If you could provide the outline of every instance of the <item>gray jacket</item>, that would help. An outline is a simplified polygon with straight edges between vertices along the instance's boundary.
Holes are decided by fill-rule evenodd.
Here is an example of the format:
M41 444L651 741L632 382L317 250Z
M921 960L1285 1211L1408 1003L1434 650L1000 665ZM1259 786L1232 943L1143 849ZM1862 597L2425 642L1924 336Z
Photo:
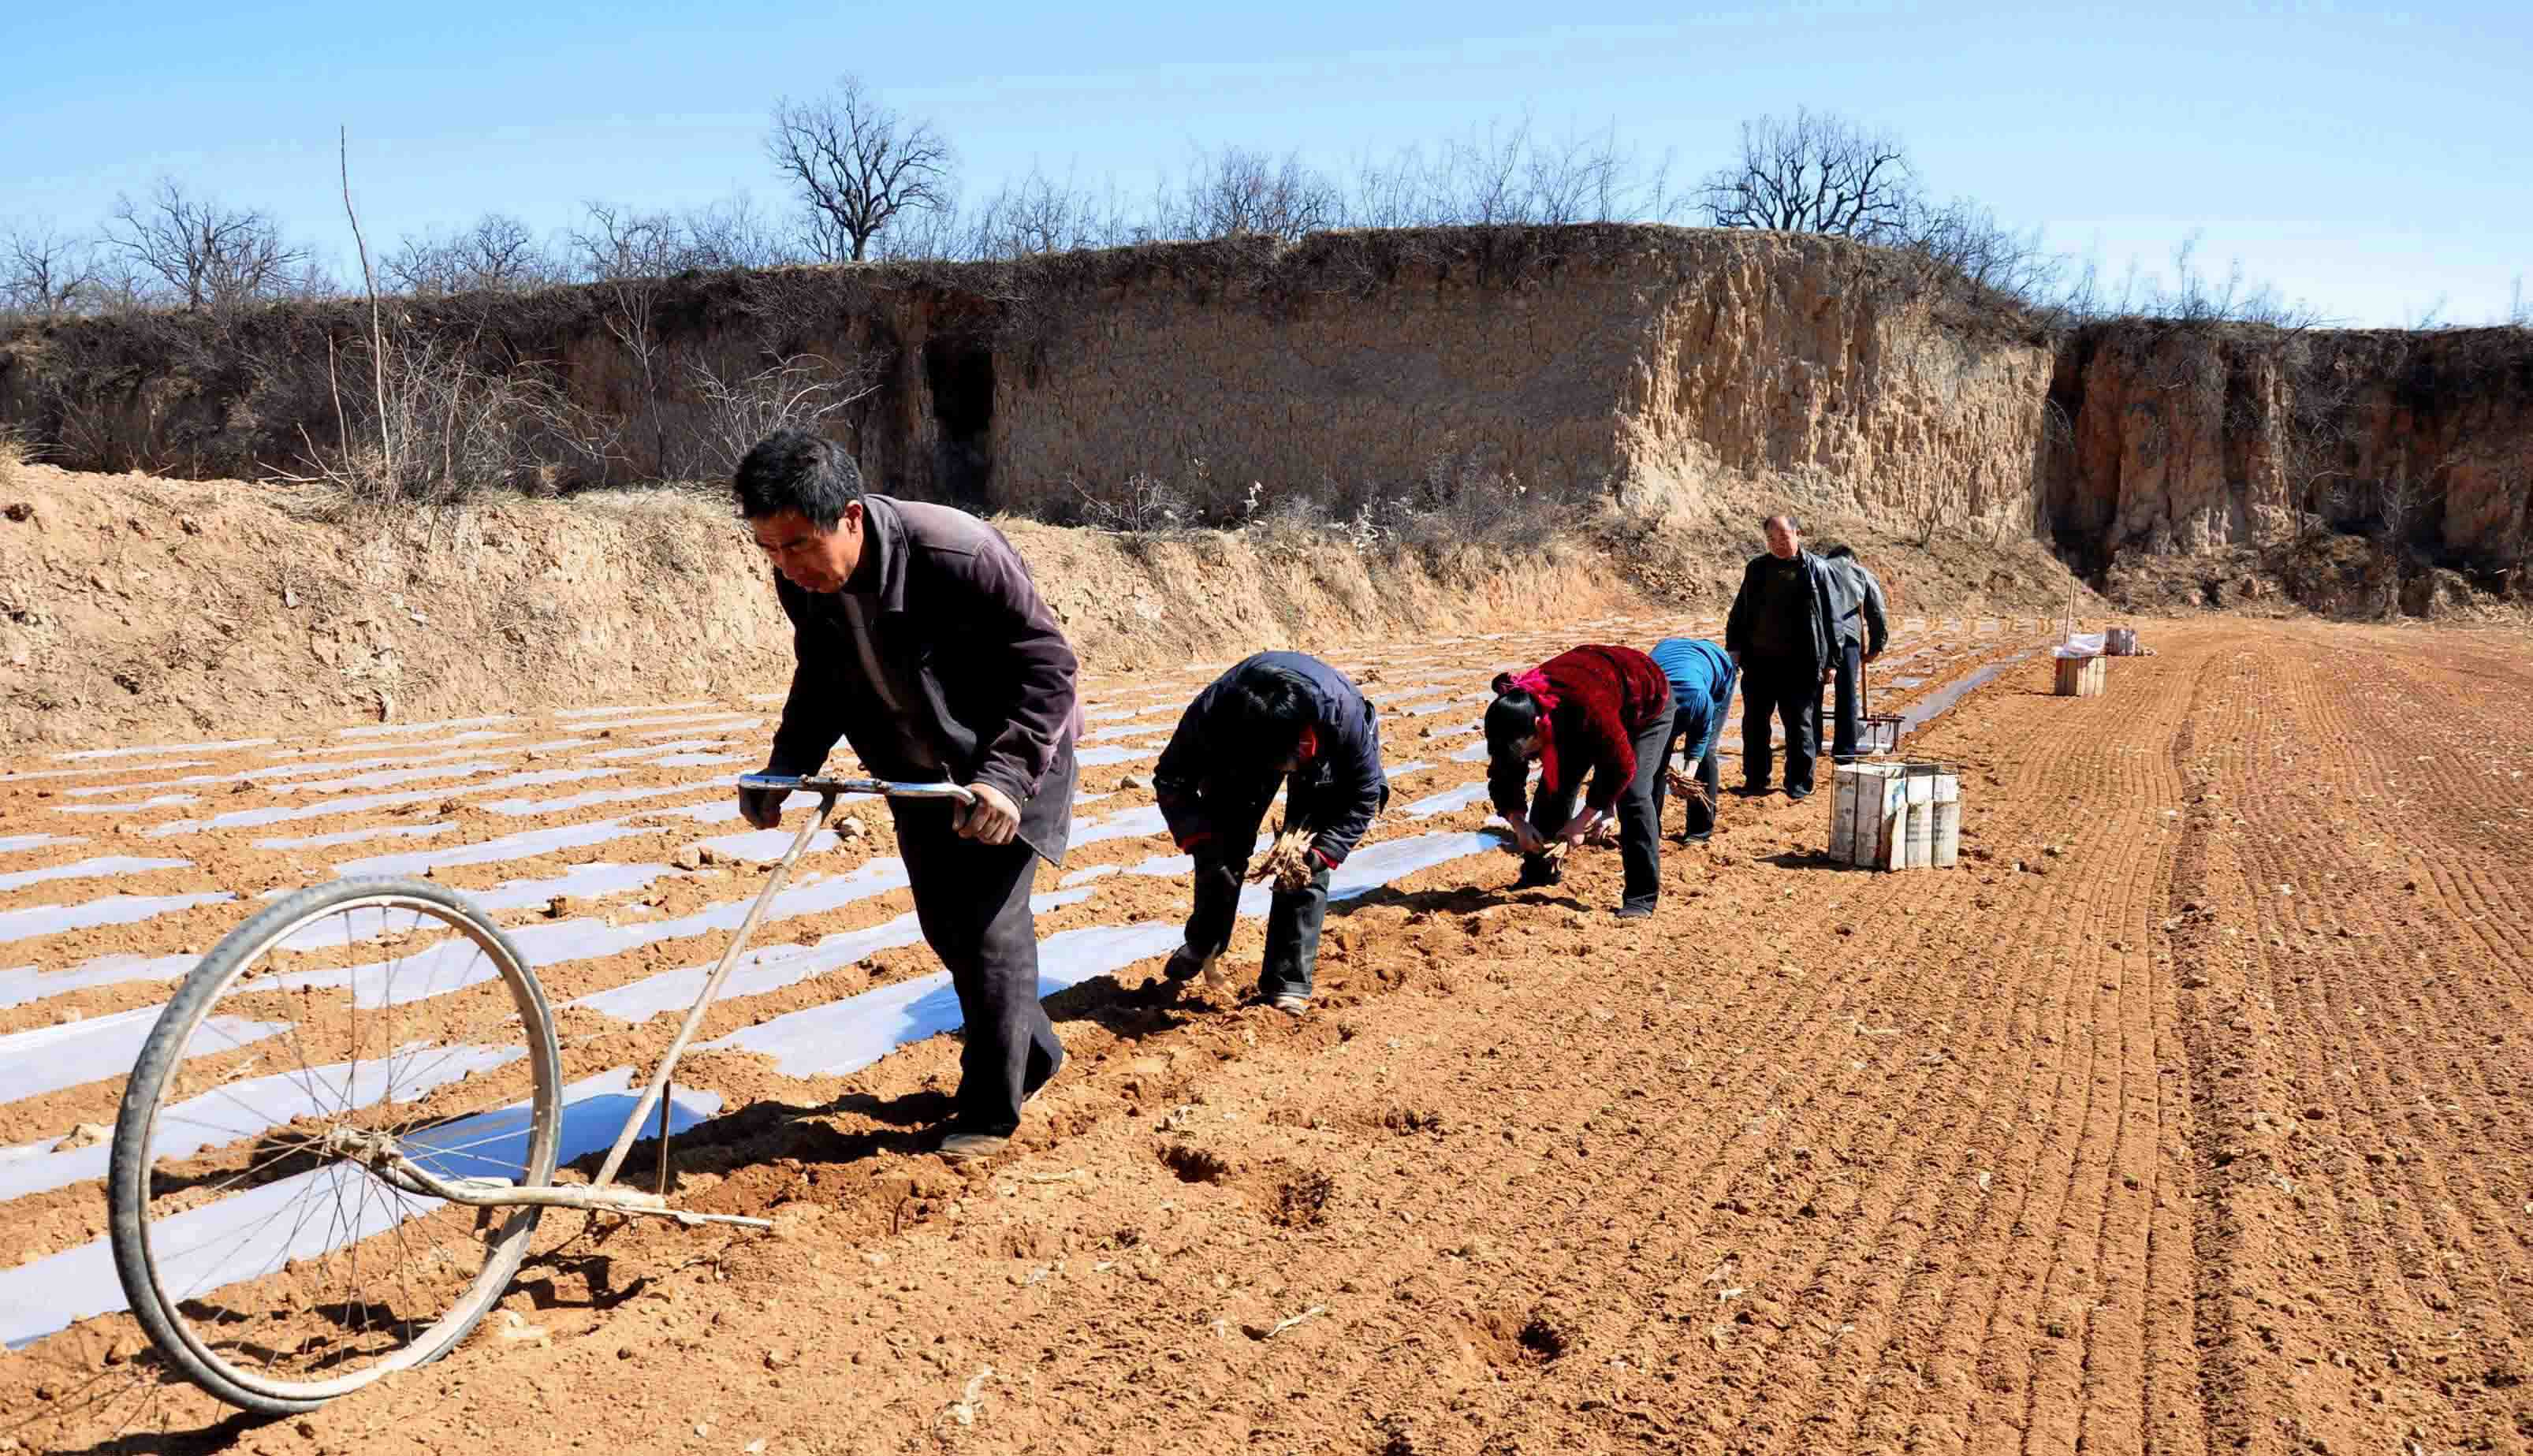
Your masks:
M1855 555L1824 557L1825 574L1839 641L1859 645L1867 656L1880 654L1888 640L1885 596L1876 576Z

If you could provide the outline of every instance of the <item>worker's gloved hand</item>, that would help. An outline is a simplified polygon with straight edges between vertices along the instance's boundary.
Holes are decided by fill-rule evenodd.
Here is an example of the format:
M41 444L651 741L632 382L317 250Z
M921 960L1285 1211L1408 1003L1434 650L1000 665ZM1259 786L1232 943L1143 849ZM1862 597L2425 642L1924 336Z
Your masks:
M776 829L780 824L783 802L789 795L789 790L779 789L753 788L743 786L738 789L739 808L742 817L753 827L763 830Z

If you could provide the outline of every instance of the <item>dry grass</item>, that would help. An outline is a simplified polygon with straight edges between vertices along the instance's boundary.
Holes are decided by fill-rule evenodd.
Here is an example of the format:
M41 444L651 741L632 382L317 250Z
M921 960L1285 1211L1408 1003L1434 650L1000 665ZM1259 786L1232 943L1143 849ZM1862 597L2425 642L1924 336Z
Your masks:
M1317 868L1309 854L1316 834L1306 828L1281 830L1268 852L1247 877L1253 883L1272 879L1278 889L1288 893L1297 892L1307 887L1315 876Z

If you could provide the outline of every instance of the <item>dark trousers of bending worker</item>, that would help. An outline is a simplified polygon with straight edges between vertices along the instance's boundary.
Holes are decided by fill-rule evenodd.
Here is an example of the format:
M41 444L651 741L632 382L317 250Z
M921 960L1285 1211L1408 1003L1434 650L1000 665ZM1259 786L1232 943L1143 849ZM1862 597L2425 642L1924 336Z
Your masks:
M891 800L890 805L921 933L950 973L964 1018L958 1121L966 1131L1008 1136L1019 1127L1022 1103L1057 1073L1065 1054L1039 995L1038 944L1030 903L1038 853L1023 841L993 846L961 836L952 828L952 806L941 800ZM1069 749L1041 786L1032 810L1069 815L1078 772Z
M1667 762L1677 749L1682 769L1691 773L1704 789L1703 800L1695 795L1684 796L1686 841L1703 841L1712 835L1716 822L1716 802L1721 790L1717 746L1721 739L1722 718L1731 699L1735 675L1729 669L1717 702L1685 704L1678 708L1661 757ZM1668 777L1658 774L1653 785L1654 813L1659 825L1669 791Z
M1666 711L1659 720L1633 736L1635 775L1620 794L1616 805L1623 873L1622 906L1654 905L1659 896L1659 799L1667 744L1673 730L1675 715ZM1533 829L1552 840L1573 817L1575 800L1583 785L1574 781L1554 792L1535 787L1529 813ZM1525 877L1555 883L1561 878L1553 863L1535 858L1525 862Z
M1856 759L1861 733L1861 716L1858 687L1862 667L1862 646L1857 642L1842 641L1836 648L1834 703L1835 722L1829 732L1832 759L1838 763L1849 763ZM1814 694L1813 740L1816 746L1823 738L1819 696Z
M1282 776L1269 776L1237 791L1206 795L1198 812L1212 836L1194 851L1194 905L1185 929L1184 944L1208 957L1224 953L1237 920L1239 897L1269 807ZM1322 864L1301 891L1271 890L1259 990L1263 1000L1285 994L1308 996L1314 991L1316 961L1332 874ZM1295 826L1327 822L1305 792L1298 803L1289 789L1284 821ZM1385 784L1380 793L1381 807L1385 807L1389 794Z
M1744 785L1749 791L1764 792L1770 786L1774 758L1770 719L1775 717L1783 726L1786 737L1785 786L1791 795L1808 794L1814 786L1821 688L1818 667L1807 658L1770 658L1742 664Z

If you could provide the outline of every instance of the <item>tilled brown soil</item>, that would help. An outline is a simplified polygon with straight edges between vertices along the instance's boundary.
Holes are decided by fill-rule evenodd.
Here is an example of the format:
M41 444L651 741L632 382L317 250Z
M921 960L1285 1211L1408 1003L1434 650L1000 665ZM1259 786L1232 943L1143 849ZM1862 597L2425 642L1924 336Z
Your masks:
M775 1219L772 1234L549 1216L503 1309L450 1358L294 1420L261 1424L164 1382L128 1316L96 1317L0 1360L0 1433L33 1449L455 1449L1310 1451L2518 1450L2533 1444L2524 1352L2533 1201L2523 1129L2533 757L2513 728L2533 696L2533 656L2519 637L2200 621L2147 626L2157 657L2113 662L2105 698L2050 697L2045 655L2018 662L1910 744L1965 765L1966 857L1959 870L1878 875L1821 865L1828 802L1728 798L1711 845L1665 844L1663 908L1649 925L1616 924L1617 855L1581 854L1560 890L1511 893L1512 858L1485 853L1415 873L1333 914L1312 1015L1139 998L1149 961L1053 999L1071 1058L1009 1156L962 1172L918 1150L957 1075L955 1038L919 1041L850 1077L795 1080L736 1051L690 1056L678 1082L722 1093L723 1111L676 1142L680 1202ZM202 801L67 824L34 789L235 772L287 745L185 754L211 767L13 782L0 835L84 834L7 854L4 873L110 854L188 856L193 868L0 892L0 908L303 882L344 858L707 800L718 790L509 820L459 805L447 836L276 852L253 841L415 821L401 807L153 842L150 825L287 799L178 786ZM0 966L204 948L247 911L235 903L0 946ZM1402 647L1369 690L1440 681L1389 706L1477 691L1494 665L1555 650L1546 639ZM1452 758L1473 704L1384 722L1400 805L1480 777ZM471 890L603 860L643 863L744 826L678 821L609 844L442 872ZM94 1181L11 1202L0 1270L103 1232ZM707 1037L933 967L916 946L711 1013ZM557 1001L711 959L712 933L541 970ZM1041 929L1175 917L1185 878L1108 875ZM0 1008L0 1035L154 1004L173 986L124 981ZM0 1107L2 1143L111 1116L119 1076ZM630 1025L564 1019L569 1074L655 1057L677 1017ZM754 870L716 864L606 902L664 918L749 894ZM2029 622L1993 635L1928 629L1955 652L1893 707L2038 640ZM767 927L760 945L882 922L908 907L902 891ZM500 792L538 798L730 773L707 765ZM1092 688L1166 732L1178 681ZM1083 847L1067 869L1166 854L1162 840L1128 836ZM1482 825L1484 803L1379 828L1376 840ZM1670 623L1572 627L1561 639L1647 640ZM577 766L646 727L529 767ZM1148 803L1120 790L1078 823ZM1149 760L1085 774L1106 791ZM1233 946L1253 968L1262 931L1250 920ZM765 727L702 732L752 750Z

